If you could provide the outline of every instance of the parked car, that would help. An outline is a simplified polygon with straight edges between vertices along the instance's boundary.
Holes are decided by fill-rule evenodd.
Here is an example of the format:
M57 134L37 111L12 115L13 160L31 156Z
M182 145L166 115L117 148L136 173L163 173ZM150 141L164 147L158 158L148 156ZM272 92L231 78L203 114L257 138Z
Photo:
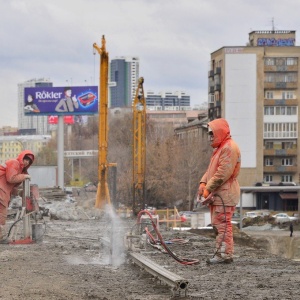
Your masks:
M234 212L232 216L232 221L240 221L240 213L236 212Z
M244 218L253 218L261 216L257 213L258 212L253 211L251 212L246 212L244 216Z
M84 188L86 192L96 192L97 190L97 186L92 183L88 183L90 184L87 184Z
M279 213L272 216L273 217L274 217L276 222L279 223L281 223L293 221L297 220L297 218L298 217L290 216L286 213Z

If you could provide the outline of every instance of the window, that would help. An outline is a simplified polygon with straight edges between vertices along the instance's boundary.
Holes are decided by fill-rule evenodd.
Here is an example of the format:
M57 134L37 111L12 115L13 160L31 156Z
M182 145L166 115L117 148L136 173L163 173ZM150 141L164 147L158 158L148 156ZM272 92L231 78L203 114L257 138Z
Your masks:
M264 180L266 182L272 182L273 180L273 176L271 175L265 175Z
M264 123L264 138L292 138L292 137L296 138L297 136L297 123Z
M296 106L292 106L290 107L286 107L286 115L297 115L297 107Z
M286 61L286 65L297 65L297 58L287 58Z
M297 82L298 78L297 79L297 74L296 72L282 73L272 73L268 72L270 73L265 73L265 82L268 83L272 83L293 82Z
M265 161L265 166L273 166L273 159L271 158L266 158Z
M283 158L282 161L282 166L292 166L293 164L293 159L291 158Z
M266 141L265 144L265 149L273 149L273 144L275 143Z
M282 142L282 149L293 149L293 142Z
M274 78L273 74L270 74L266 73L265 76L265 82L268 83L269 82L270 83L274 82Z
M265 65L275 65L275 59L273 58L265 58Z
M282 175L281 177L281 181L284 182L293 182L293 176L291 175Z
M275 108L275 115L297 115L297 107L295 106L277 106L273 107Z
M282 92L282 98L285 99L293 99L293 91L286 91Z
M273 99L273 91L267 91L265 95L266 98L269 99Z
M264 109L264 115L274 115L274 106L265 106Z

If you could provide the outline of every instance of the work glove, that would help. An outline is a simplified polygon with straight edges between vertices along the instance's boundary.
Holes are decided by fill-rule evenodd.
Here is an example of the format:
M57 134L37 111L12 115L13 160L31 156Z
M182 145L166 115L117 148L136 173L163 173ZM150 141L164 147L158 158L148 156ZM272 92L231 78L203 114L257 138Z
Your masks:
M199 186L198 193L200 197L202 196L206 186L206 183L201 182Z
M205 198L202 202L201 200L202 205L209 205L213 203L214 202L214 198L212 193L209 190L205 189L203 193L203 197Z
M206 189L204 189L202 197L203 196L205 199L209 196L210 192L210 191Z

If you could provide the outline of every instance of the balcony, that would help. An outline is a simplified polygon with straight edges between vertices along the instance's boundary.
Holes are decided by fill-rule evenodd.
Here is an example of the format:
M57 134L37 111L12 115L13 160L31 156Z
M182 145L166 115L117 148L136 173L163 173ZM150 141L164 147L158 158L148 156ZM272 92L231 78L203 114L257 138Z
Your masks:
M297 131L272 131L268 132L264 132L263 135L264 139L283 139L281 138L288 139L293 139L297 138Z
M296 89L297 87L297 82L264 82L264 88L267 89L287 89L291 88Z
M212 94L213 94L215 90L214 87L215 86L209 86L209 93Z
M297 149L264 149L264 153L263 151L264 156L297 156Z
M213 94L209 94L208 99L208 103L214 103L215 98Z
M280 105L293 106L297 106L298 104L298 100L296 99L264 99L264 105L267 106L272 106L272 105L276 106Z
M298 70L298 65L286 65L282 66L270 65L265 65L264 67L264 71L267 72L297 72Z
M214 77L214 70L210 70L209 72L208 70L208 77L211 78L209 77Z
M214 89L214 91L221 91L221 85L219 84L215 84Z
M217 67L215 70L215 75L219 74L220 76L221 72L221 67Z
M274 165L276 166L264 166L263 172L268 173L297 173L297 167L295 166L281 166Z

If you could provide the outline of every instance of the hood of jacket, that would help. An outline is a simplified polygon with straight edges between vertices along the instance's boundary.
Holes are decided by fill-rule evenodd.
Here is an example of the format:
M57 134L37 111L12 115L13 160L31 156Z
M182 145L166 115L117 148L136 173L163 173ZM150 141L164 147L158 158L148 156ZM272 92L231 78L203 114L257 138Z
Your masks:
M223 142L231 137L230 134L230 130L228 122L224 119L222 118L218 118L220 119L216 119L208 123L208 126L212 129L213 135L214 137L212 142L211 145L214 148L218 148Z
M32 151L28 150L25 150L21 152L20 153L16 159L20 164L20 165L23 170L23 171L27 171L27 170L31 165L34 161L34 155ZM32 158L32 163L30 163L24 170L24 167L23 160L26 155L30 155L28 156Z

